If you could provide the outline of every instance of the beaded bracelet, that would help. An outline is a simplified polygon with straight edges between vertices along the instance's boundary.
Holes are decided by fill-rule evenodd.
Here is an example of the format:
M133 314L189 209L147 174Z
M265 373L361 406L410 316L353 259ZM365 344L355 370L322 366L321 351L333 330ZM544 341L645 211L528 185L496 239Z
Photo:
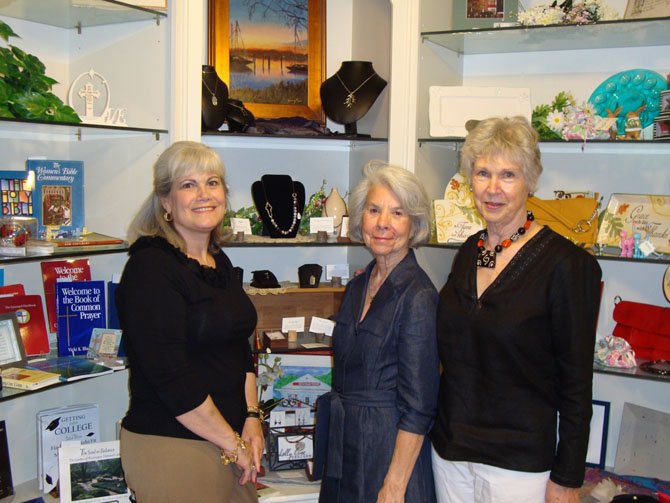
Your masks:
M228 465L232 463L237 463L239 456L239 450L247 450L247 444L240 436L237 432L235 432L236 446L234 451L227 452L223 449L221 449L221 461L223 465Z

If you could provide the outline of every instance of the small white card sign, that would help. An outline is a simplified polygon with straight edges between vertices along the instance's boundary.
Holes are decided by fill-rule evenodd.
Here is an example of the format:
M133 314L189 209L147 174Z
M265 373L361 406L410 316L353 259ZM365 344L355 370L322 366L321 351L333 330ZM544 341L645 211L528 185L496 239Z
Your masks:
M349 278L349 264L329 264L325 266L325 281L331 281L333 276L336 276L345 279Z
M310 220L310 234L315 234L319 231L325 231L328 233L334 233L334 217L311 217Z
M243 231L245 235L250 235L252 234L250 222L249 218L231 218L231 226L234 235L238 232Z
M298 332L303 332L305 328L305 317L283 317L282 320L282 332L287 332L290 330L294 330Z
M341 225L340 236L343 237L348 237L349 227L349 217L345 216L342 219Z
M312 316L309 331L313 333L324 334L332 337L333 330L336 323L328 319Z

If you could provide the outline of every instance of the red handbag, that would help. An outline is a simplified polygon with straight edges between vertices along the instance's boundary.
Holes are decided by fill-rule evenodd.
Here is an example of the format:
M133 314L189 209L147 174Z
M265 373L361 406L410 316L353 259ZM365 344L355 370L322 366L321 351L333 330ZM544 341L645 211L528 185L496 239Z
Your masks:
M661 359L670 359L670 309L654 305L622 300L615 304L613 318L617 322L612 335L623 338L630 344L638 358L654 360Z

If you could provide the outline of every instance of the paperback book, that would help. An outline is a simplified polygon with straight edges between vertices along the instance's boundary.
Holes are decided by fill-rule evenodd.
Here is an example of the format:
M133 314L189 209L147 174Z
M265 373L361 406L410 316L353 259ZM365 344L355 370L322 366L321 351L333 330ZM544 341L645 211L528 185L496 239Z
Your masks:
M64 357L51 358L31 362L26 366L30 368L58 374L60 377L61 381L74 381L86 378L112 373L113 369L80 356L66 356Z
M84 444L94 443L100 441L99 409L97 404L75 404L67 406L43 410L37 413L38 469L39 487L44 493L48 493L57 487L59 477L58 456L58 449L63 441L78 441Z
M81 444L75 441L62 443L59 451L60 503L70 503L74 501L86 503L101 503L105 502L130 503L130 492L126 484L121 464L119 440L89 444Z
M47 261L41 262L41 269L48 323L48 330L51 334L57 331L56 300L56 284L58 280L71 281L84 281L91 280L90 263L88 259L76 259L74 260L63 260Z
M0 171L0 193L2 204L2 216L33 216L32 183L28 180L27 171Z
M89 347L93 328L106 328L105 282L100 280L92 281L62 281L56 283L56 309L58 321L57 326L57 343L59 356L78 355L86 355Z
M0 297L0 314L7 313L15 313L19 326L20 333L26 355L31 356L48 354L50 351L49 342L43 307L42 298L40 295L16 295L8 297Z
M84 182L83 161L72 160L27 159L26 164L27 171L34 173L33 208L33 214L38 220L38 239L62 238L76 236L82 233L85 224L84 201Z
M47 372L35 369L16 367L11 367L2 370L2 383L3 387L27 390L36 390L60 382L60 375L55 373Z
M14 494L13 482L12 477L8 441L5 420L0 420L0 499Z

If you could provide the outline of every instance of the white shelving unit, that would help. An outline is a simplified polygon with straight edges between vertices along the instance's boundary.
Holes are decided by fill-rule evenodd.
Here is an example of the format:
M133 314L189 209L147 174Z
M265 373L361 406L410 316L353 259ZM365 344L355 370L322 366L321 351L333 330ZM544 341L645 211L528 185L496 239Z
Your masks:
M394 0L394 44L401 40L410 49L393 51L392 68L416 68L416 78L401 71L394 75L391 84L398 93L391 96L389 148L391 161L405 164L422 178L432 198L441 198L447 181L458 170L458 152L462 142L429 138L428 89L430 85L530 87L532 107L550 102L559 91L571 91L578 101L586 100L594 89L610 75L632 68L651 69L665 76L670 70L670 19L622 21L594 25L497 29L450 32L451 2ZM544 168L538 197L552 198L554 189L599 191L606 203L613 192L670 194L670 142L590 143L565 143L543 142L541 146ZM614 297L666 306L661 289L661 277L669 261L659 263L599 260L603 270L604 286L598 332L605 335L613 329L612 313ZM597 373L594 379L594 398L611 402L611 410L606 465L614 466L623 403L627 401L670 413L670 400L666 382L643 380ZM455 250L437 247L421 250L421 261L439 288L445 283ZM407 109L415 110L415 127L409 130L400 120Z

